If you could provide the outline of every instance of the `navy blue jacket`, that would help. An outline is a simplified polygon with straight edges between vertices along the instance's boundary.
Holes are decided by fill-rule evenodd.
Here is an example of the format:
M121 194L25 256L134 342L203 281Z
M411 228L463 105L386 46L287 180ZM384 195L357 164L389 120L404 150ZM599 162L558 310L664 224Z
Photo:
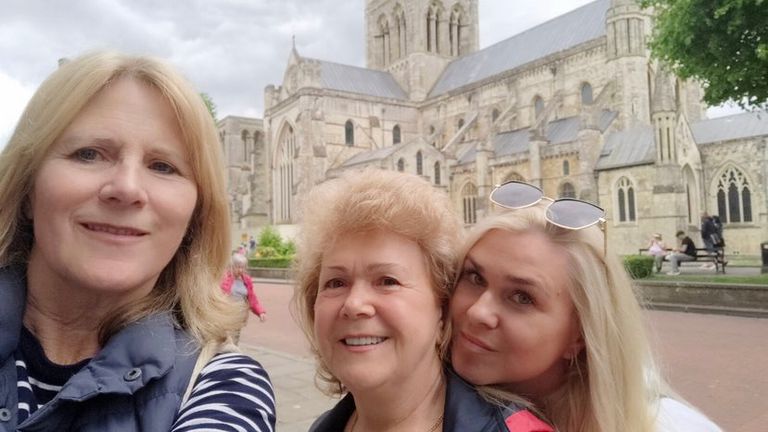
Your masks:
M521 410L517 406L501 407L491 403L482 398L472 386L463 380L450 369L446 369L445 374L447 381L446 395L443 427L442 432L507 432L506 418ZM336 406L319 417L310 428L309 432L336 432L343 431L345 426L355 409L354 399L351 394L347 394Z
M18 404L17 375L13 354L19 342L26 295L26 270L22 267L0 267L0 392L0 431L18 431L169 431L175 419L197 358L198 346L186 332L174 327L170 314L157 314L130 325L115 334L95 357L65 384L57 396L49 403L35 412L21 424L17 426L17 408Z

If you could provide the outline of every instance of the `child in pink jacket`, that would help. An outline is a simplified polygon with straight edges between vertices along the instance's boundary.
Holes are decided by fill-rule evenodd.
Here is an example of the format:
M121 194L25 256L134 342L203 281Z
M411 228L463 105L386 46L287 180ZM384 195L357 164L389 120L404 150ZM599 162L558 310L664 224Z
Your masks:
M250 310L259 317L263 323L266 318L266 312L255 293L252 280L246 271L247 258L243 254L236 253L232 255L230 269L225 275L221 283L221 289L229 295L243 300L247 300Z

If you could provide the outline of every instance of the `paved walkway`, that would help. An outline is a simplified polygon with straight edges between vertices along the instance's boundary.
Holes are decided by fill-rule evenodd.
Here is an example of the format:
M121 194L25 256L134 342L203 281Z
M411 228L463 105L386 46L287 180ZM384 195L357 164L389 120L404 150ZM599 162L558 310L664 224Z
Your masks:
M256 347L243 344L241 348L247 353L259 361L268 372L272 381L276 395L278 424L277 431L282 432L306 432L316 417L331 408L337 401L321 393L314 384L315 366L313 361L293 355L265 348Z
M646 311L655 348L661 360L662 368L674 388L691 403L699 408L729 432L766 432L768 423L768 376L764 362L768 357L768 319L762 319L661 311ZM263 324L257 319L251 319L241 335L241 347L264 365L271 377L276 392L278 415L278 432L306 432L314 418L335 404L336 400L323 395L314 385L314 361L303 334L290 315L288 306L292 292L291 285L260 282L256 286L258 295L267 308L267 321Z

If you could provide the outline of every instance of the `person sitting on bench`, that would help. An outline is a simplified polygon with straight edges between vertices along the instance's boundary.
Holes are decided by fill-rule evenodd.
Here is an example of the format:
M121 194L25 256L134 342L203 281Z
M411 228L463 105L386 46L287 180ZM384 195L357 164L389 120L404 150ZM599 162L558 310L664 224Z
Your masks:
M696 260L696 247L692 240L682 231L678 231L675 236L679 240L680 244L672 253L666 256L666 259L672 264L672 270L666 273L670 275L680 275L679 267L679 263L685 261L692 261Z

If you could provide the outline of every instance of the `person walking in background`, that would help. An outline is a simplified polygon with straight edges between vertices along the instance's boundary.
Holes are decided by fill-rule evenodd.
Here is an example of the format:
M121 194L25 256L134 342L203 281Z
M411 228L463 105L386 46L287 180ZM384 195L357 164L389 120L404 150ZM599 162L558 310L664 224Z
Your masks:
M234 253L231 257L229 270L225 274L221 284L221 289L236 302L240 303L243 308L242 324L241 328L247 324L248 316L250 311L257 315L263 323L266 319L266 312L264 308L256 295L252 280L246 269L247 267L247 258L243 255L239 253ZM235 343L239 338L239 330L235 335Z
M716 228L712 217L707 212L703 212L701 216L701 225L700 232L703 243L708 253L712 255L716 254L715 246L719 241ZM715 263L706 263L701 266L702 269L715 269Z
M675 234L680 244L673 250L673 253L667 255L666 259L671 262L672 269L666 274L671 275L680 275L679 267L679 263L685 261L692 261L696 260L696 247L692 240L682 231L679 231Z
M662 240L662 235L659 233L655 233L652 237L647 246L648 251L654 258L654 262L655 268L657 273L661 272L663 260L667 254L666 246Z

